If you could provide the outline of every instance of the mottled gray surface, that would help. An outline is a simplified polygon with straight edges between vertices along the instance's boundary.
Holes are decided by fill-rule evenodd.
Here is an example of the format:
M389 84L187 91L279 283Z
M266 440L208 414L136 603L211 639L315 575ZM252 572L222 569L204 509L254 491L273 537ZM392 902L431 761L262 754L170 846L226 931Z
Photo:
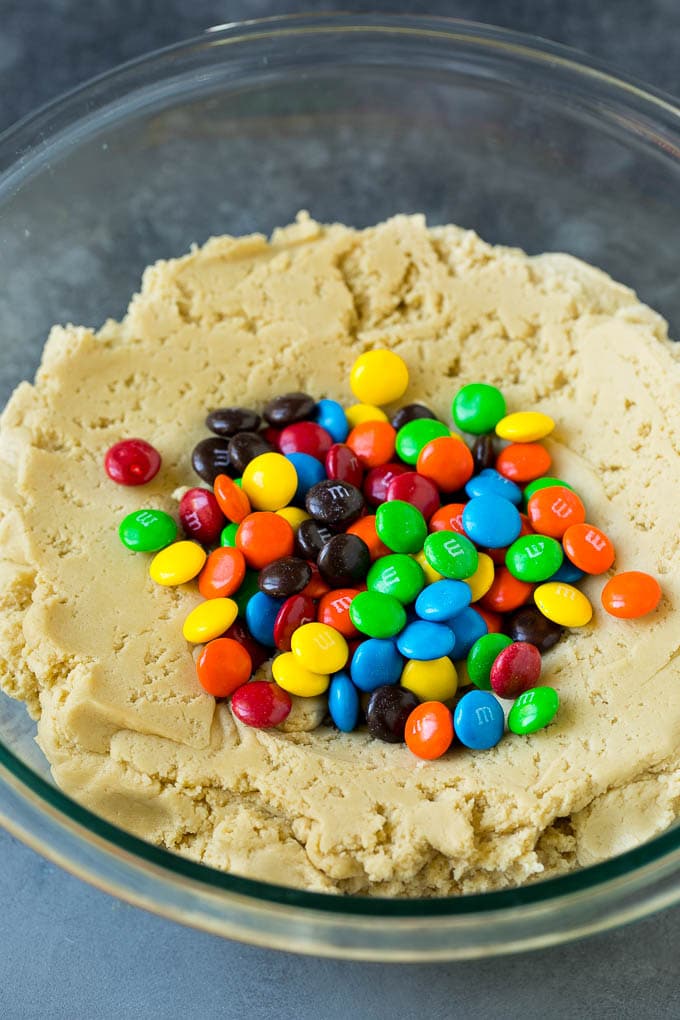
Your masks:
M680 908L621 930L566 947L485 962L416 967L348 964L299 958L245 947L186 929L125 905L77 881L0 832L0 935L0 1017L15 1018L203 1017L312 1018L482 1018L678 1017L680 1010L677 958ZM0 3L0 128L79 81L147 50L200 31L208 24L289 11L292 4L249 0L229 3L171 0L112 2L105 0L5 0ZM680 66L677 58L680 6L675 0L565 4L556 2L431 2L426 10L489 21L546 36L584 50L662 88L680 93ZM365 4L317 3L315 9L406 10L408 4L376 1ZM128 280L120 280L120 293L127 293ZM566 243L584 244L582 236Z

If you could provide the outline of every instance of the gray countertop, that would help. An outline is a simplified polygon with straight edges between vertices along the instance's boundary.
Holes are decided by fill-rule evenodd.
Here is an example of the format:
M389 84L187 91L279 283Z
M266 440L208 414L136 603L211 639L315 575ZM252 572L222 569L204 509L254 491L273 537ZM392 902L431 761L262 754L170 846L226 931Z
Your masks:
M550 1018L575 1017L680 1017L680 983L677 976L680 907L631 926L564 947L486 961L426 966L365 965L300 957L243 946L182 927L126 905L78 881L0 832L0 888L2 951L0 958L0 1016L10 1018L204 1017L310 1018L455 1017ZM227 3L173 0L88 0L3 0L0 37L0 129L67 88L128 58L196 33L210 24L292 11L295 4L248 0ZM566 4L551 0L505 0L414 3L373 1L366 3L307 3L317 10L425 11L487 21L530 32L582 49L660 88L680 94L680 63L677 58L680 12L677 0L639 2L604 0L599 4Z

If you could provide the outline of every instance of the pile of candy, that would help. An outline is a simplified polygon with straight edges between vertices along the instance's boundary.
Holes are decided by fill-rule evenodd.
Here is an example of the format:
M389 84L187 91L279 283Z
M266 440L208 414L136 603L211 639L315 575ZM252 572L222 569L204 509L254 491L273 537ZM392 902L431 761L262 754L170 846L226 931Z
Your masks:
M616 556L610 538L586 520L585 505L567 482L548 475L552 458L541 442L555 427L548 415L530 411L507 414L504 396L496 387L476 382L460 388L452 403L456 428L474 437L470 446L422 404L408 404L388 418L381 406L400 400L409 385L404 361L392 351L377 350L360 355L351 372L351 388L360 403L346 409L334 401L291 392L271 400L260 414L236 407L212 411L205 422L214 435L198 443L191 458L195 471L211 488L191 488L180 498L179 519L188 540L177 541L176 521L162 510L143 509L128 515L119 526L120 539L129 550L156 553L149 574L160 585L181 585L197 577L203 601L188 614L182 631L187 641L203 647L197 659L198 681L214 697L231 699L232 713L245 724L261 728L279 726L291 712L291 696L312 697L327 693L330 720L347 733L364 721L373 738L406 744L419 757L433 760L446 752L454 740L474 750L494 747L504 735L505 713L499 699L512 699L506 726L515 734L529 734L551 722L559 707L555 689L539 685L543 654L558 642L564 627L583 627L592 619L592 604L574 584L586 574L607 573ZM614 617L639 617L655 609L662 595L657 581L646 573L630 572L613 576L602 590L602 604ZM147 483L160 470L160 454L141 439L118 442L105 456L109 478L127 486ZM271 656L273 682L251 678ZM459 685L474 687L456 701Z

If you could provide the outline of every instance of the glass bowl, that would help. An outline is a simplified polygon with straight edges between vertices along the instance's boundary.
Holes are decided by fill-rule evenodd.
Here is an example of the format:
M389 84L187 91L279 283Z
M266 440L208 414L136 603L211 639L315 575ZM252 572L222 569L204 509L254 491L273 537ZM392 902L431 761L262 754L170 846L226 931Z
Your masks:
M454 222L477 230L486 240L537 251L564 250L590 261L631 286L678 329L677 242L680 224L680 111L670 100L551 44L486 26L439 19L334 16L279 19L221 27L189 42L138 60L81 88L19 124L0 139L0 280L1 403L20 379L32 376L50 324L71 321L98 327L107 316L121 316L146 264L181 252L212 234L269 231L306 207L317 219L365 226L397 212L425 212L432 223ZM481 956L554 943L625 922L680 899L680 830L676 828L604 864L510 891L432 900L386 900L312 894L223 874L147 844L92 815L55 788L22 704L0 698L0 813L7 828L35 849L103 889L176 920L252 943L309 953L379 960L433 960Z

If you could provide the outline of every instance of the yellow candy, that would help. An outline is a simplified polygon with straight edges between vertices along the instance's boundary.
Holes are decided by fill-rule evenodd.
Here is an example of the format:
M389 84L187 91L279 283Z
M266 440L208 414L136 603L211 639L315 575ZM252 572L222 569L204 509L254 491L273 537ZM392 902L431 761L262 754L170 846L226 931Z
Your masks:
M541 613L550 620L562 626L569 627L583 627L591 620L593 613L592 605L586 596L578 589L568 584L560 582L549 582L539 586L534 593L534 600Z
M166 586L173 586L185 583L192 579L201 571L206 559L206 554L202 547L193 541L180 541L174 543L157 553L151 562L149 569L150 576L156 583Z
M309 514L300 508L292 506L286 506L276 511L276 513L287 521L292 527L296 534L300 526L305 520L311 519Z
M456 669L452 661L447 657L427 661L411 660L407 661L402 673L400 682L402 686L414 693L421 701L445 701L455 696L458 686L458 681Z
M344 637L333 628L323 623L315 622L301 625L293 634L291 642L291 649L293 653L305 668L315 673L328 674L338 671L344 667L347 661L349 654L347 643Z
M518 443L527 442L533 442L544 438L552 432L555 424L552 418L540 412L516 412L506 416L499 421L496 426L496 434L502 439Z
M346 417L350 430L358 425L368 421L389 421L388 416L379 408L372 405L360 403L353 405L345 410Z
M424 550L422 550L412 556L421 567L425 575L426 580L428 584L441 580L444 577L430 565L425 556Z
M298 483L297 473L292 463L280 453L270 452L255 457L245 468L242 478L242 489L248 497L253 509L261 511L276 511L287 506L295 493Z
M330 680L329 675L314 672L303 666L298 658L291 652L285 652L275 658L272 664L272 675L277 684L286 691L291 694L302 697L312 697L322 694L327 690Z
M465 579L465 583L471 588L471 602L475 602L482 598L489 590L494 580L494 565L493 561L489 555L481 552L478 555L478 567L474 574Z
M206 601L194 608L185 619L183 626L183 635L186 640L196 644L208 642L221 635L235 622L238 612L238 607L235 601L229 598L214 598Z
M382 405L390 403L401 398L407 389L409 381L408 369L403 359L393 351L383 349L370 351L359 356L352 367L350 378L350 384L352 391L359 401L367 404Z

